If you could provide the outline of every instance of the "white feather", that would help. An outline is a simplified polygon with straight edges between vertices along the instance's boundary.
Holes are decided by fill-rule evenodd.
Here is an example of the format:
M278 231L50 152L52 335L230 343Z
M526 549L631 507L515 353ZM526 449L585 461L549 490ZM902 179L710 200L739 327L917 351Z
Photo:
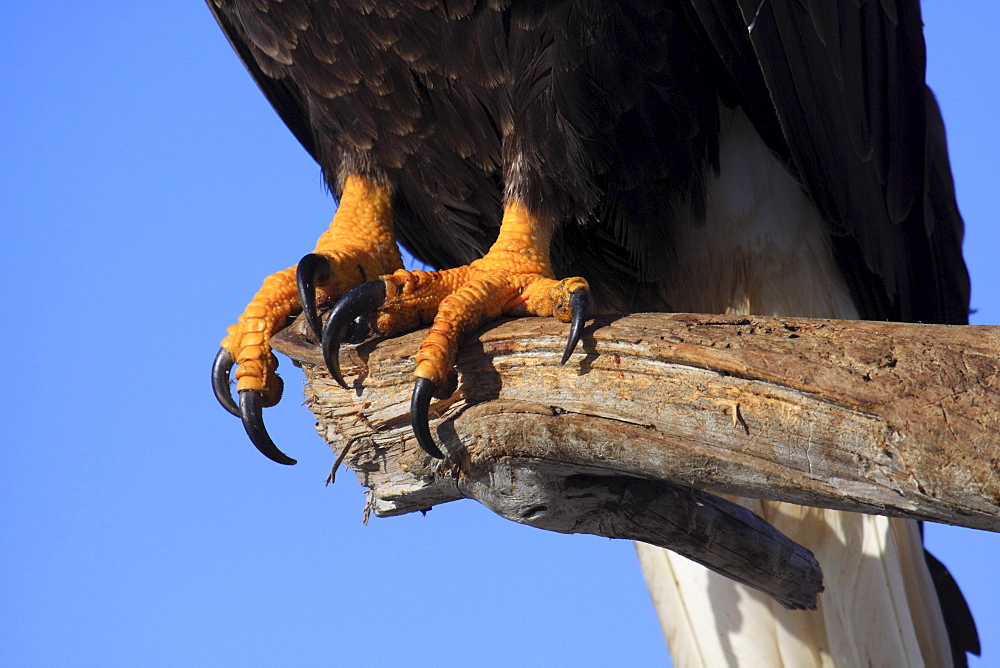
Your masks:
M765 595L714 574L676 554L644 544L635 546L676 667L706 666L949 666L952 662L939 605L923 557L915 523L744 498L743 503L815 553L824 571L826 589L816 611L786 611ZM723 121L720 150L721 172L709 182L706 223L678 225L674 242L678 259L661 287L663 299L677 311L855 318L859 315L833 258L822 218L796 182L760 138L743 112L722 107Z

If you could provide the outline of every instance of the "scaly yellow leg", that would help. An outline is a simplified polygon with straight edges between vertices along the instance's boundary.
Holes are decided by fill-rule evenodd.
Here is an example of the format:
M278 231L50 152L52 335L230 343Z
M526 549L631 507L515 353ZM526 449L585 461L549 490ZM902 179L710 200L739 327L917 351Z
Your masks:
M319 299L326 301L340 296L356 285L402 267L402 260L395 242L392 226L391 197L388 188L356 174L347 178L338 208L329 228L318 240L314 253L326 257L330 264L329 278L318 287ZM238 391L254 391L260 393L263 406L275 405L281 397L281 383L275 372L278 364L270 349L269 340L301 306L296 285L296 266L268 276L235 325L230 327L221 344L238 366L236 373Z
M554 224L534 217L519 201L506 206L497 240L485 256L464 267L438 272L410 272L401 270L386 278L387 300L376 321L377 332L389 334L396 333L433 319L433 323L416 357L417 365L415 376L429 380L437 386L443 386L454 364L458 343L462 336L503 315L555 316L565 323L571 320L571 295L578 290L588 290L587 282L579 277L555 280L549 254ZM401 315L399 305L410 306L407 315Z
M506 206L497 240L485 256L464 267L434 272L399 270L380 279L385 289L360 289L340 302L327 325L331 331L342 331L344 324L358 312L371 308L370 298L380 301L374 326L379 335L392 336L431 322L431 327L417 354L416 383L410 417L419 443L429 454L443 456L430 435L427 423L427 410L432 393L451 391L449 382L461 338L486 323L505 315L528 315L553 316L573 324L564 357L564 362L579 336L589 303L589 286L583 278L578 277L556 280L551 267L550 248L555 223L535 217L522 203L514 201ZM341 382L336 356L338 334L334 334L332 343L324 340L324 353L331 364L331 374Z

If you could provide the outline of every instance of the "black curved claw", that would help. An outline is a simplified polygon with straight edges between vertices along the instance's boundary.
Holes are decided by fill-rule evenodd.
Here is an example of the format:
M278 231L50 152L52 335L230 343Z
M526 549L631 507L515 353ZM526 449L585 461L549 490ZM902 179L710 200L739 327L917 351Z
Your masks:
M430 455L438 459L443 459L444 455L436 445L430 432L428 412L430 401L437 387L433 382L425 378L417 378L411 398L411 427L419 445Z
M313 332L318 340L321 336L322 324L316 306L316 286L330 278L331 273L329 261L326 257L313 253L304 256L297 265L296 274L297 289L302 309Z
M382 306L386 298L386 291L384 281L374 280L362 284L354 288L341 297L331 311L321 336L324 360L333 379L345 389L349 389L340 372L339 357L339 347L347 329L355 319Z
M262 415L261 394L253 390L245 390L239 392L240 399L239 408L242 421L248 436L257 449L269 459L279 464L290 465L296 464L296 460L288 457L277 448L271 439L264 425Z
M237 417L241 416L240 409L233 397L230 388L230 372L234 362L231 352L221 347L214 360L212 367L212 384L215 396L221 405L229 412Z
M561 364L565 364L570 357L579 341L581 334L589 313L590 301L589 291L586 289L578 289L571 294L571 326L568 340L561 359Z

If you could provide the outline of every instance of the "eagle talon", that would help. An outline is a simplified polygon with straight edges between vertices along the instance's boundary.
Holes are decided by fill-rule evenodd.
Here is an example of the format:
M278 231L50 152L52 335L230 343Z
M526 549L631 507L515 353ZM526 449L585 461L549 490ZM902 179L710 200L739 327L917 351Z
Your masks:
M443 459L444 455L435 443L429 428L429 404L437 388L436 384L425 378L417 377L411 399L410 411L411 415L411 427L418 443L422 449L434 458Z
M221 405L229 412L237 417L241 417L240 407L233 398L230 389L230 372L234 364L233 356L226 348L222 347L217 354L212 365L212 383L215 396Z
M297 265L296 274L297 289L302 310L318 341L322 334L322 323L316 305L316 287L331 277L330 263L326 257L315 253L309 253L302 258Z
M589 289L582 288L574 291L571 295L571 307L572 311L569 337L561 359L560 364L565 364L570 357L578 343L580 338L589 313L590 301Z
M265 428L262 416L262 396L259 392L252 390L239 391L240 400L239 405L239 413L248 436L257 449L269 459L279 464L292 465L296 464L296 460L290 458L280 451L273 442Z
M340 298L331 311L321 336L324 360L333 379L345 389L349 389L341 374L339 362L339 348L346 331L356 319L382 306L386 300L386 288L383 280L374 280L362 284L349 291Z

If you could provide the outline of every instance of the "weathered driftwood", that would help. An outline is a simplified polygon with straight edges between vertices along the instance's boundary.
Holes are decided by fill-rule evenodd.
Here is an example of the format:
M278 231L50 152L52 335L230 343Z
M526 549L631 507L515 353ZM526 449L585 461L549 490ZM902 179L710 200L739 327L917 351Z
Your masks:
M459 498L475 498L509 519L552 530L631 538L673 549L731 577L762 589L789 607L811 607L822 585L813 556L753 515L708 491L1000 530L1000 332L991 327L958 327L782 318L641 314L599 318L590 324L576 353L565 366L558 363L568 327L551 319L533 318L497 323L463 346L458 362L458 389L451 398L432 403L432 431L449 456L443 463L429 458L416 446L407 420L414 355L422 333L342 350L342 367L353 391L345 391L330 380L316 346L299 322L283 332L274 346L302 364L309 380L306 392L321 434L337 452L349 448L345 461L369 488L369 507L378 515L401 514Z

